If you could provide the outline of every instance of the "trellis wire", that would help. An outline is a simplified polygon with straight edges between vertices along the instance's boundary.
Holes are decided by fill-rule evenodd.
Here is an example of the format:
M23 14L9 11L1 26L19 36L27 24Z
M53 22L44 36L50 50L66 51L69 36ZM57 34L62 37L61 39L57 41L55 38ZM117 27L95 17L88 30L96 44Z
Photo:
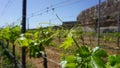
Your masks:
M5 44L1 41L0 40L0 44L6 53L6 55L12 60L16 62L14 63L16 63L18 68L22 68L21 64L20 63L14 55L6 48Z
M51 62L56 64L57 65L61 66L61 64L49 58L44 55L45 53L42 51L41 50L42 57L45 58Z

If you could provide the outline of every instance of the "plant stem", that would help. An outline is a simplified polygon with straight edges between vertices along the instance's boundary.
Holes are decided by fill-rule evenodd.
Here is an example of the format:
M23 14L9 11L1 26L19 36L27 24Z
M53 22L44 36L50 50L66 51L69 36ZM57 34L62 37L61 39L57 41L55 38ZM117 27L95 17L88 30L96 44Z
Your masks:
M79 45L73 36L72 37L72 38L78 48L80 49L80 46Z

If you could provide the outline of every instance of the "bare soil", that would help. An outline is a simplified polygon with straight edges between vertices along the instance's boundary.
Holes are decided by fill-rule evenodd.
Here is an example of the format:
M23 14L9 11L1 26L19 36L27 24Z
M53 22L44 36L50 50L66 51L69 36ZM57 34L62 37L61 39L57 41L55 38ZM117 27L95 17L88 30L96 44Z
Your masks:
M48 68L61 68L60 63L60 58L61 60L60 55L59 51L58 51L55 49L51 47L46 47L46 51L48 64ZM29 58L28 56L27 61L27 62L31 64L32 67L33 65L33 68L45 68L43 66L43 62L44 62L42 57L40 58Z

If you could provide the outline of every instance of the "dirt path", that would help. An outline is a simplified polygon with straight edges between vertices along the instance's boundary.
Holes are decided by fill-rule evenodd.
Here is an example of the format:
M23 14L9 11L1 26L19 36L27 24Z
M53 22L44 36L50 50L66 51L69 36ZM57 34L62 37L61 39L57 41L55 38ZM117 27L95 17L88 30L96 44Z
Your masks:
M60 60L60 53L55 49L50 47L46 47L46 51L48 62L48 68L61 68L60 66L60 62L59 64ZM31 60L28 56L27 61L28 63L32 64L33 68L44 68L43 65L43 58L38 58L34 59L36 58L31 58Z

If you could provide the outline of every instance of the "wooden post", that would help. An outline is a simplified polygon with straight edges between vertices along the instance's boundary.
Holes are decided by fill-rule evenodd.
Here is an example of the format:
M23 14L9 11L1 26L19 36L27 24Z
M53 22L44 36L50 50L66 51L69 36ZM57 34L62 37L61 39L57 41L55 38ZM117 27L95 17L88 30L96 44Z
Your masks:
M13 42L13 54L16 59L15 49L15 46ZM17 68L17 63L18 62L14 61L14 66L15 64L14 68Z
M27 0L23 0L23 4L22 13L22 33L24 34L26 31L26 10ZM22 47L22 67L25 68L26 68L26 47Z
M100 47L100 23L101 15L100 17L101 13L100 14L101 9L100 8L101 0L99 0L98 11L98 25L97 29L98 37L98 42L97 46Z
M119 12L117 19L118 17L118 33L120 33L120 14ZM118 37L117 40L117 46L120 47L119 45L120 39L120 37Z
M43 56L44 63L43 64L44 68L48 68L47 65L47 57L46 59L47 55L45 54L43 54L44 58Z

